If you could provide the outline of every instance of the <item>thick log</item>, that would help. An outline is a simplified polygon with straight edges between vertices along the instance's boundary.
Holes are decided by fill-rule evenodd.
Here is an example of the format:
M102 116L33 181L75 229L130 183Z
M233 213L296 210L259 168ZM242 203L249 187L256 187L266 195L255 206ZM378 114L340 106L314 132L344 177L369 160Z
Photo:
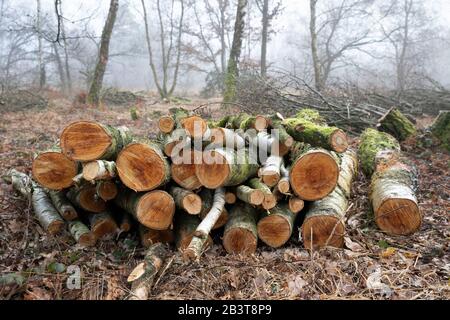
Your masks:
M283 163L283 158L279 156L275 155L270 155L267 159L263 166L259 171L259 176L260 176L262 180L267 186L272 187L276 186L279 181L281 177L281 167Z
M157 188L167 183L170 179L170 167L169 163L161 150L161 147L158 143L148 140L141 142L135 142L128 145L120 152L116 160L116 165L119 177L124 184L129 188L137 192L144 191L149 191Z
M34 179L41 185L46 188L53 190L61 190L72 186L73 182L73 178L77 175L79 168L79 164L75 161L72 160L62 153L61 153L59 148L54 148L54 149L44 152L38 154L33 161L32 168L32 174Z
M396 108L392 107L382 118L380 118L377 125L377 129L381 131L386 132L390 134L395 137L399 141L403 141L412 136L416 135L417 130L414 124Z
M84 210L95 213L99 213L106 210L106 202L102 199L97 196L96 185L85 184L79 188L70 188L66 195L69 200L76 206Z
M116 177L117 173L116 166L114 161L98 160L89 162L83 164L83 168L82 172L83 178L87 181L106 180L110 180Z
M118 191L118 188L115 182L110 180L104 180L100 181L97 181L96 185L96 192L97 196L101 198L102 200L107 201L114 199L117 195Z
M78 216L78 214L76 210L67 198L64 191L60 191L52 190L48 192L54 206L62 217L66 220L68 221L76 219Z
M347 136L346 136L345 132L338 128L325 125L321 123L311 121L313 117L305 116L301 113L294 118L285 119L283 123L288 133L297 141L310 144L315 147L318 147L338 152L345 152L348 146Z
M170 255L170 251L167 245L160 243L158 243L151 246L146 253L143 262L137 265L130 274L127 280L128 282L132 282L131 289L130 300L147 300L154 278L162 267L166 258Z
M252 177L256 175L258 168L257 160L250 156L248 150L242 149L238 151L231 149L225 149L217 148L212 150L208 150L203 153L203 159L202 163L195 166L196 175L202 185L210 189L213 189L226 186L235 186L240 184Z
M68 222L68 228L70 233L75 240L78 244L84 247L94 246L96 242L97 238L95 236L85 224L79 220L73 220Z
M344 219L348 206L348 199L350 198L351 186L352 181L357 172L358 160L355 151L348 149L342 156L338 184L334 191L324 199L317 201L312 204L305 217L301 232L305 248L312 250L326 246L342 247L344 243L345 226Z
M175 212L175 203L171 195L164 191L160 190L156 190L145 193L137 193L128 189L122 189L114 200L115 204L116 204L133 216L142 224L150 229L161 230L167 230L172 224L173 217Z
M211 210L213 205L214 199L214 194L213 190L207 189L203 189L199 194L202 200L202 209L199 215L200 219L204 219ZM224 226L226 223L228 219L228 212L226 208L224 207L218 219L212 228L212 230L218 229ZM225 202L226 200L226 192L225 194Z
M171 174L172 178L177 184L185 189L190 190L194 190L199 189L202 185L196 175L196 165L195 163L196 151L192 150L183 150L180 154L179 158L173 159L171 166ZM186 156L189 161L182 161Z
M142 225L139 225L139 233L142 246L147 248L154 244L159 243L165 243L170 244L174 242L174 234L173 230L167 229L169 230L156 230L150 229Z
M257 221L258 215L256 210L251 205L240 202L233 206L230 212L229 218L224 230L223 241L224 247L229 254L252 254L256 251L258 238L257 227Z
M262 207L267 210L269 210L275 207L277 203L277 199L272 193L269 187L265 184L258 178L253 178L248 181L248 185L253 188L257 190L260 190L263 194L263 198Z
M434 136L440 141L442 146L448 150L446 151L450 151L450 111L440 111L439 115L437 117L434 121L430 128L433 135Z
M281 247L283 245L289 240L294 230L294 224L296 216L296 213L291 212L286 204L280 204L275 207L268 212L263 213L257 225L258 236L263 242L272 247L275 248Z
M88 121L78 121L67 126L63 131L60 138L60 145L63 153L71 159L79 161L110 160L115 158L122 148L132 141L132 137L128 129L124 127L117 128L107 125L100 124L96 122Z
M174 223L174 228L175 244L177 249L183 251L188 247L191 242L197 228L201 221L201 220L198 216L194 216L183 213L175 214ZM212 245L213 242L210 236L208 234L208 240L204 243L204 247L200 250L205 251L208 247Z
M178 187L173 186L169 189L169 193L173 196L175 203L178 208L183 210L192 215L196 215L200 213L202 209L202 200L200 196L191 191Z
M314 148L307 144L296 142L291 153L291 159L292 163L289 174L290 181L290 185L294 193L300 198L304 200L313 201L321 199L325 197L332 192L337 184L339 173L339 167L335 157L331 153L326 150L318 148Z
M263 202L265 198L263 191L258 189L254 189L248 186L243 185L236 187L236 194L237 198L247 203L254 205L261 205Z
M92 233L94 234L97 239L111 238L119 231L116 222L113 217L111 213L107 211L103 211L105 212L94 214L89 214L88 217Z

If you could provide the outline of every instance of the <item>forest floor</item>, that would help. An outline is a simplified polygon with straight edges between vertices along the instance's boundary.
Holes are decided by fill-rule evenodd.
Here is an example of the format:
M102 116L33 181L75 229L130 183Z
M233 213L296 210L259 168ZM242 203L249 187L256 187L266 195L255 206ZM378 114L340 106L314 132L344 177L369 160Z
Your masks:
M326 249L310 253L296 240L292 240L284 247L276 250L260 244L256 254L250 257L231 256L226 254L217 235L215 244L198 263L185 264L176 259L158 280L151 293L150 299L450 299L449 215L450 209L450 156L445 151L417 149L412 142L404 146L406 153L419 169L420 175L418 197L424 219L420 232L408 237L390 237L378 230L370 218L368 195L368 179L360 174L353 185L353 194L347 216L347 226L344 249ZM0 299L124 299L130 294L126 277L142 256L143 251L135 234L121 235L118 239L100 242L93 248L79 248L68 234L54 237L47 234L33 218L29 204L14 193L11 187L0 179ZM61 131L69 122L82 119L99 121L113 125L126 125L137 135L148 135L156 132L156 121L172 104L141 104L138 108L140 119L132 121L128 107L105 107L100 110L72 106L67 100L53 99L46 109L2 113L0 125L0 174L4 175L10 167L29 173L34 152L48 148L57 140ZM71 264L81 268L82 284L81 289L68 289L66 283L70 274L65 271ZM190 108L208 102L198 100L186 106ZM213 108L208 113L221 114L220 108ZM420 119L419 123L428 124L430 119Z

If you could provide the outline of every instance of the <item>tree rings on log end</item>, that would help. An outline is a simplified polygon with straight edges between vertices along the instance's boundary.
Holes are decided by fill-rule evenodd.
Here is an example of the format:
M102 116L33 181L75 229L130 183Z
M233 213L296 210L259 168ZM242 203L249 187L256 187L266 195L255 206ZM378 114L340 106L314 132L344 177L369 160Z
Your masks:
M267 119L263 116L258 115L258 116L255 117L254 124L254 129L258 131L262 131L268 128L269 123Z
M53 235L59 234L62 230L65 224L64 221L60 220L56 220L52 222L48 225L48 226L46 231Z
M331 216L324 215L320 216L314 216L306 219L303 224L302 229L302 236L305 249L311 249L311 244L313 249L321 248L325 246L325 245L339 248L343 246L344 242L345 226L338 218Z
M290 238L291 234L291 228L290 224L288 220L282 216L278 215L268 215L260 220L257 225L258 235L261 240L268 245L274 248L280 247L286 243Z
M344 131L341 130L341 129L337 129L330 137L330 144L334 151L341 153L346 151L348 147L348 141L347 136Z
M106 202L102 199L97 196L96 186L89 186L83 188L78 192L80 192L79 197L79 203L82 208L90 212L97 213L98 213L102 212L106 210Z
M70 187L73 183L73 178L77 175L78 169L78 164L74 161L70 159L65 155L59 152L45 152L37 156L34 160L32 166L32 173L35 180L44 187L54 190L61 190Z
M227 180L230 174L230 168L226 158L219 153L214 150L210 150L203 153L203 162L195 166L196 175L202 185L210 189L215 189L221 187Z
M407 199L390 198L384 201L375 213L375 220L379 228L389 234L398 235L408 235L417 231L421 227L422 217L419 207L414 201Z
M165 230L169 228L172 222L175 211L175 203L171 195L164 191L160 190L156 190L147 193L141 197L137 205L136 213L138 221L147 227L156 230Z
M95 244L97 239L95 235L91 232L89 232L81 235L78 240L78 244L84 247L88 247L96 245Z
M174 130L175 126L175 120L170 116L163 116L159 118L158 123L159 130L164 133L170 133Z
M181 124L184 129L186 130L188 135L195 138L202 138L205 133L208 129L208 126L205 120L198 116L191 116L181 120Z
M257 239L251 231L247 229L238 227L237 228L233 228L226 231L223 236L223 244L226 251L231 254L242 254L247 255L255 253L257 246Z
M196 215L200 213L202 208L202 199L196 194L192 193L184 197L182 201L183 201L183 207L186 211L188 213L194 215Z

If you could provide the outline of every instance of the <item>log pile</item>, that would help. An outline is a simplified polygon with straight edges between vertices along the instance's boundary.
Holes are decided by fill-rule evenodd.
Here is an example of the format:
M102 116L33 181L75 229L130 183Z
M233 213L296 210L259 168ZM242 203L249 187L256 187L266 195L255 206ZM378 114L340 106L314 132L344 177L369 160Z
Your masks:
M57 234L65 228L81 246L93 246L98 240L110 238L120 233L136 231L143 246L151 248L134 278L152 277L161 264L151 254L166 255L164 247L153 247L158 243L174 244L186 260L197 260L213 243L211 232L220 233L224 249L230 254L251 254L255 252L259 242L274 248L281 247L293 237L300 237L307 249L312 249L328 246L343 247L345 230L345 217L349 204L352 180L356 174L358 165L357 154L349 148L346 134L339 128L328 125L318 112L306 108L290 118L285 118L281 115L258 115L240 114L213 121L207 121L185 110L177 108L158 120L159 133L155 141L136 137L126 128L119 128L90 121L80 121L69 124L61 133L59 144L52 149L38 154L33 162L32 177L14 170L10 171L10 179L15 189L31 201L37 218L44 229L52 234ZM376 222L382 230L395 234L407 234L417 230L421 219L414 193L414 171L402 158L397 140L386 133L371 129L363 134L359 154L364 172L372 177L370 196L375 213ZM146 292L147 288L136 283L136 290Z

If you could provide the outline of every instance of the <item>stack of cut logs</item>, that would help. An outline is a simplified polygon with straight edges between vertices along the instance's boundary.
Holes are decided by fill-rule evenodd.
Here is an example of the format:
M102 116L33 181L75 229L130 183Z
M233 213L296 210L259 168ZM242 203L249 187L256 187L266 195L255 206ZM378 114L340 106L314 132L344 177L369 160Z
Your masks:
M326 246L342 247L344 242L346 212L349 206L352 181L357 172L358 162L357 152L348 149L347 135L339 128L328 126L316 111L304 108L293 118L285 119L279 114L267 116L254 116L246 114L227 116L217 121L208 121L183 109L170 109L170 114L159 119L158 124L160 132L155 140L135 137L124 127L116 127L89 121L74 122L64 129L55 148L36 155L32 168L32 178L12 169L10 179L15 189L30 200L41 226L53 235L66 228L79 244L85 246L94 245L97 240L114 236L121 232L138 231L142 244L147 247L157 242L174 243L186 259L195 260L213 243L213 235L220 233L223 246L228 253L249 254L255 252L259 240L271 247L281 247L293 236L301 238L306 248L310 249ZM420 228L421 218L414 192L416 181L415 171L401 155L399 144L392 135L369 128L361 137L359 155L364 173L372 177L370 196L376 222L381 229L391 234L409 234Z

